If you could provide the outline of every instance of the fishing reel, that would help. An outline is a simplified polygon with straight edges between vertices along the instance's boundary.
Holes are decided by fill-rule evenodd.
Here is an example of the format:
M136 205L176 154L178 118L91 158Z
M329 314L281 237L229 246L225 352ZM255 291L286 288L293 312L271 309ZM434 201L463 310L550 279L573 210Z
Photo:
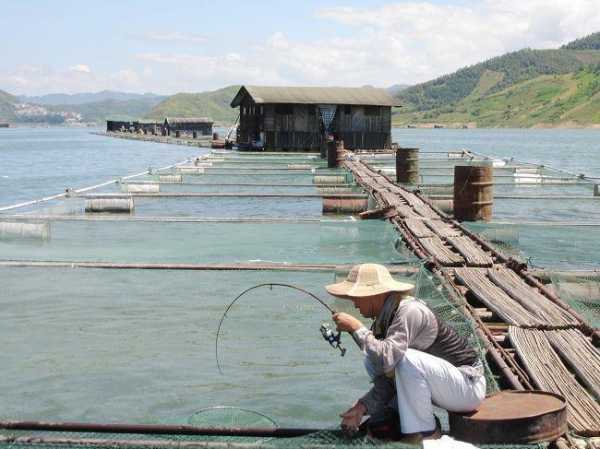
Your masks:
M341 332L336 332L332 329L328 323L322 323L320 327L320 331L324 340L328 342L333 348L339 349L342 357L346 354L346 348L343 347L341 341Z

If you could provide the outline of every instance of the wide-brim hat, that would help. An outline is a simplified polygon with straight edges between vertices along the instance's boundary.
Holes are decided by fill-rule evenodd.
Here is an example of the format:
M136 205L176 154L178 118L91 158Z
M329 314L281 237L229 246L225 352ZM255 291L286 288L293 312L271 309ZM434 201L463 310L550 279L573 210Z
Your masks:
M326 290L332 295L341 297L358 298L393 292L407 292L411 291L415 288L413 284L394 280L385 266L377 264L361 264L353 267L344 281L326 286Z

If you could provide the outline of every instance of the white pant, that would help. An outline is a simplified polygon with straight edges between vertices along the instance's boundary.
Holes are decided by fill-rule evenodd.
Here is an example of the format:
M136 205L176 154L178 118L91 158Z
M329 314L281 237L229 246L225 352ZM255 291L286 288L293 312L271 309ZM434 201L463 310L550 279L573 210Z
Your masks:
M427 432L435 429L435 421L433 413L433 404L450 411L459 412L475 411L485 397L486 391L486 382L484 376L470 377L458 368L444 360L424 352L412 349L408 349L404 357L395 367L395 379L399 412L402 432L406 433Z
M397 395L397 406L401 423L401 429L403 433L427 432L435 429L435 421L433 413L433 404L443 408L449 411L464 412L475 410L484 398L486 391L486 383L484 375L471 378L462 370L442 359L414 349L408 349L403 359L395 368L395 380ZM371 378L381 374L366 356L365 365L367 372Z

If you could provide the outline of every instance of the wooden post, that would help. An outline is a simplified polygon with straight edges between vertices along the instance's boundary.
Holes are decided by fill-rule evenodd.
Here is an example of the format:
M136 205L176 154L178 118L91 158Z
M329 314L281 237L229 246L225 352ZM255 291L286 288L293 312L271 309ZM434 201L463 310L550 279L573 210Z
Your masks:
M399 148L396 151L396 182L402 184L418 184L419 180L419 148Z
M327 144L327 154L328 168L335 168L338 166L337 155L337 145L335 141L328 141Z
M460 221L490 221L492 217L493 207L493 169L492 165L480 166L466 165L468 166L455 166L454 177L454 217Z
M594 196L600 196L600 184L595 184L594 187Z

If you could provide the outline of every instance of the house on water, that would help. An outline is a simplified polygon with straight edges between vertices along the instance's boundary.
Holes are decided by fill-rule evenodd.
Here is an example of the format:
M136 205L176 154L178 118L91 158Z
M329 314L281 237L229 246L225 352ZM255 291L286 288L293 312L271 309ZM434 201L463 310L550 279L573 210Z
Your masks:
M242 86L230 104L232 108L240 107L237 143L240 148L261 148L265 150L294 150L319 151L322 142L327 138L343 140L345 148L353 150L360 149L380 149L391 148L391 108L398 105L398 101L385 90L371 87L355 88L329 87L288 87Z
M174 134L176 138L183 134L189 134L196 138L200 135L207 136L212 134L213 121L205 117L193 118L171 118L167 117L164 121L164 128L168 136Z

